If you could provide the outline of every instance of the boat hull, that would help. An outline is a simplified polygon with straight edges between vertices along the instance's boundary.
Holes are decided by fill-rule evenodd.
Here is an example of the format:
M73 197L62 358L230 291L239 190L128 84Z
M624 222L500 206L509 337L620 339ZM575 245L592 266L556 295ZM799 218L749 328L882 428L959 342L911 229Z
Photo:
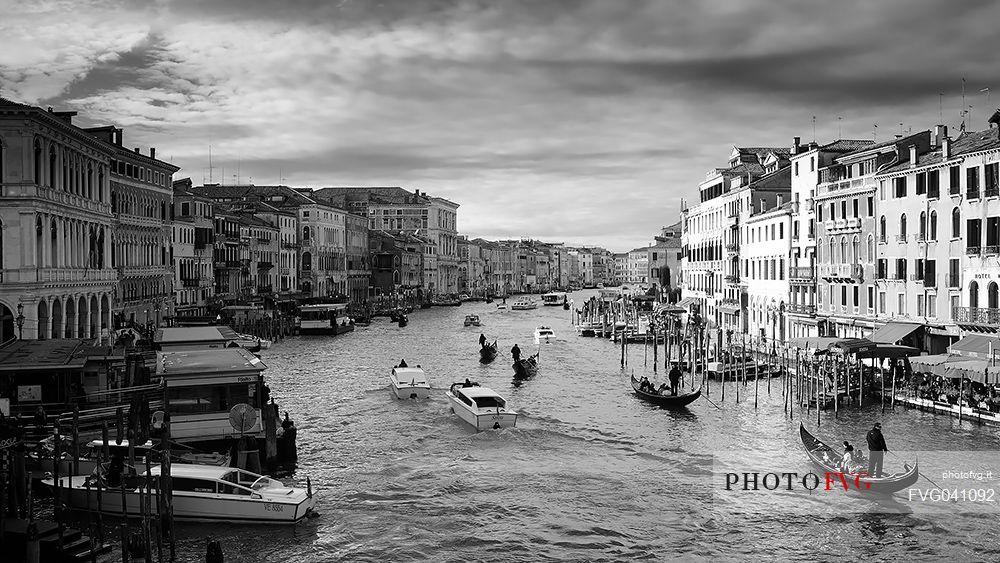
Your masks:
M427 399L430 395L430 389L429 385L425 386L419 385L414 386L398 384L394 382L391 386L394 394L399 399Z
M256 499L241 496L174 490L173 495L173 514L175 519L187 521L274 524L294 524L307 517L308 513L314 506L314 497L302 496L293 500L276 498ZM88 476L60 478L59 494L66 506L78 510L97 511L99 506L102 514L123 515L123 494L121 489L101 489L99 505L97 489L93 487L88 489L85 485ZM127 490L124 493L124 512L130 517L141 517L140 492ZM51 487L54 481L49 479L42 482Z

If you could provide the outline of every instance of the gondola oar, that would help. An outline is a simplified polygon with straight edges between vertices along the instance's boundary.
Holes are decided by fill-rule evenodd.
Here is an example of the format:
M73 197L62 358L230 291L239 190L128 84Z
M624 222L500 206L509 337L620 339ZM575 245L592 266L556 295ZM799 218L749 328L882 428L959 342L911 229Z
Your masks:
M710 399L704 394L701 395L702 399L703 398L718 409L723 410L722 408Z

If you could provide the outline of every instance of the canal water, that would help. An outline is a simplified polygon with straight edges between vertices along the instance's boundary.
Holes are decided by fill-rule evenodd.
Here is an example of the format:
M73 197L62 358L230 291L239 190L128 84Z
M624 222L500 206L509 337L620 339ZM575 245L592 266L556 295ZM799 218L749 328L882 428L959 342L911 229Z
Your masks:
M750 471L779 463L789 471L811 472L798 436L799 412L791 420L783 411L779 379L758 386L758 407L753 404L754 383L740 389L740 403L735 402L736 385L730 383L722 402L718 383L713 383L710 397L721 409L702 398L680 413L663 410L636 399L625 373L652 374L652 351L632 345L625 372L620 367L620 350L612 341L576 336L567 310L545 307L530 311L497 311L494 304L470 303L413 312L405 329L383 318L342 337L291 337L262 352L272 394L298 425L299 467L292 481L302 487L310 476L322 516L291 528L225 525L179 525L179 556L185 561L203 561L206 536L221 540L228 561L599 561L691 559L918 559L999 560L1000 544L996 504L985 512L912 508L904 494L890 503L900 514L884 513L879 503L861 495L837 494L833 504L803 493L725 492L720 470ZM890 450L938 451L946 460L954 452L999 450L998 429L898 407L884 414L878 404L823 415L818 430L815 410L805 422L831 444L847 438L860 446L873 421L881 420ZM450 384L468 378L499 391L520 414L515 429L477 433L451 413L444 393ZM429 401L396 401L388 386L389 370L402 359L424 368L434 388ZM516 342L526 354L540 350L539 375L517 387L513 383L509 349ZM502 354L489 366L478 363L479 332L498 340ZM552 326L558 340L538 347L531 338L535 326ZM462 321L469 312L481 315L483 327L464 327ZM580 302L593 292L577 292L570 295Z

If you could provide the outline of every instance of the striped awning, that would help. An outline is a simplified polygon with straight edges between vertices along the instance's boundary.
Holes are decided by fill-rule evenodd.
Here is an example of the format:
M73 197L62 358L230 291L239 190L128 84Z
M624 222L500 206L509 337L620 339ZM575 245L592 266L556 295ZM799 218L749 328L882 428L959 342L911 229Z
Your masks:
M880 328L872 335L871 340L874 342L893 344L904 338L922 326L921 324L896 322L890 322Z
M680 307L685 308L696 302L696 299L693 297L687 297L680 300L676 305Z

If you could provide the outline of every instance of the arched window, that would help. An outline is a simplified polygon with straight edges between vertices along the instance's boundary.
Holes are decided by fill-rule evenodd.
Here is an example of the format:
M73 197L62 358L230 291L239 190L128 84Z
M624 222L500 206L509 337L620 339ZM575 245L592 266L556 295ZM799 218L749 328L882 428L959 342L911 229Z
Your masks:
M869 234L867 241L867 258L868 262L875 262L875 249L874 236Z
M310 228L309 226L305 226L304 228L303 226L303 240L305 241L309 241L310 239Z
M952 238L960 238L961 234L961 214L959 208L955 207L952 212Z
M856 263L861 262L860 244L859 237L855 234L852 245L852 253L850 263Z
M998 286L996 282L991 282L988 286L987 292L988 302L988 307L992 309L998 309Z
M822 260L822 248L823 242L821 238L817 239L816 250L816 260L819 264Z
M49 178L48 178L50 187L54 189L56 188L56 182L58 178L57 159L56 151L54 146L50 146L49 153Z
M930 214L929 227L929 240L937 240L937 215L936 211L932 210Z
M900 217L900 221L899 234L904 242L907 235L907 224L906 215L902 214Z
M845 265L848 261L848 248L847 241L846 237L841 237L841 247L840 262Z
M830 238L829 245L829 263L836 263L836 259L835 248L836 245L834 236Z
M919 231L920 239L926 240L927 229L926 216L926 212L921 211L920 215L919 224Z
M886 239L886 220L885 216L881 216L879 224L879 240L885 243Z
M976 281L971 281L969 287L969 308L978 308L978 285Z
M305 271L311 270L311 254L308 252L302 254L302 270Z

